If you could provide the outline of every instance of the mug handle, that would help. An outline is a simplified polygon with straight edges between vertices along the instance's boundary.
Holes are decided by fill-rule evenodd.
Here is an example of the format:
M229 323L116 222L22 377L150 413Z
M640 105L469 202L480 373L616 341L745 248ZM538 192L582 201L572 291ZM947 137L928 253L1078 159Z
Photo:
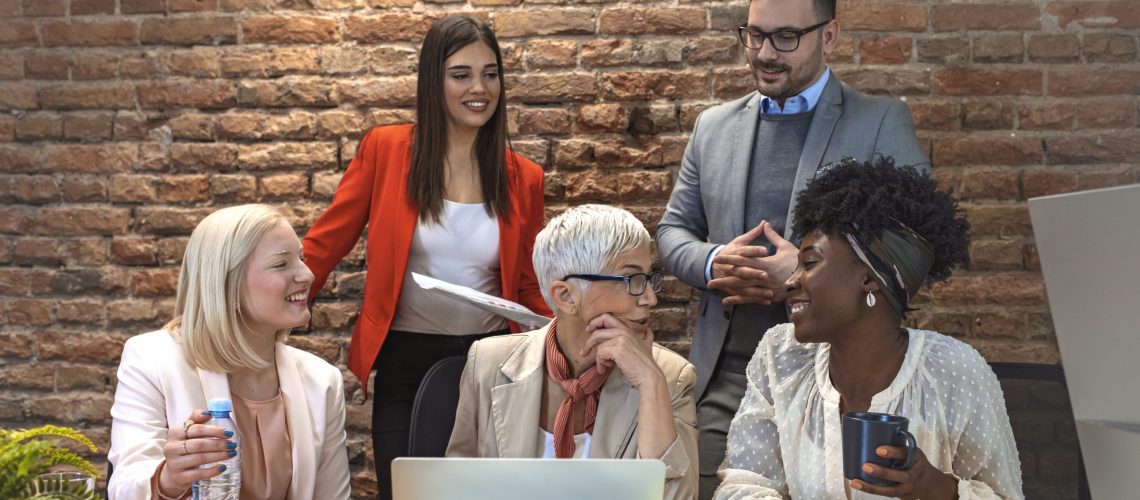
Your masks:
M899 430L898 433L904 436L907 445L905 445L907 452L906 458L899 465L897 462L892 464L892 468L903 470L909 469L913 464L916 458L916 453L917 445L916 440L910 432L905 430Z

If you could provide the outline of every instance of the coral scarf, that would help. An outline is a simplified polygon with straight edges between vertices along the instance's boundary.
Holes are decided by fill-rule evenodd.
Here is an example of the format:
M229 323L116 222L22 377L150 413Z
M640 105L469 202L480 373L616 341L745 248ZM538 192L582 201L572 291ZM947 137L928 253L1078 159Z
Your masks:
M574 404L585 398L587 402L585 418L585 432L592 434L598 406L600 391L610 372L610 368L602 368L597 365L592 366L578 378L570 378L570 369L565 357L559 350L556 337L556 320L551 323L545 343L546 370L548 375L561 386L567 395L558 408L553 430L556 458L573 458L575 449L572 417Z

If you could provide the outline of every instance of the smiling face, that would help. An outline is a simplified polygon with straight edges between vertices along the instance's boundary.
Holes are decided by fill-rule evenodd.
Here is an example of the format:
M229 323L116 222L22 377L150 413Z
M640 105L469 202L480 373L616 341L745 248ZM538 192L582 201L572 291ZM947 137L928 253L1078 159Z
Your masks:
M759 50L745 47L746 58L752 70L760 93L768 97L781 100L797 95L813 83L825 69L825 56L834 49L839 32L838 22L832 22L823 27L803 35L796 50L791 52L777 52L768 39ZM800 30L814 25L822 21L815 11L812 0L752 0L749 7L747 26L767 32L773 32L781 30Z
M588 323L594 318L605 313L613 315L633 332L644 332L649 326L649 310L658 302L651 286L647 286L645 292L639 296L629 295L627 281L596 281L590 283L579 296L577 301L579 305L574 315L578 317L584 325ZM651 273L652 258L648 245L644 245L619 253L601 274L624 275L639 273Z
M854 324L867 309L864 302L867 291L878 287L868 277L867 269L858 259L851 247L842 236L827 235L817 232L811 232L803 239L800 246L799 266L787 282L788 297L785 303L789 311L789 319L795 326L795 338L801 342L830 342L848 326Z
M282 220L264 235L248 258L241 291L241 318L244 326L257 335L268 335L271 339L276 331L302 326L309 322L310 314L307 304L307 298L314 276L303 260L301 243L293 229L286 221Z
M479 41L465 46L446 59L444 63L444 75L443 96L450 128L471 130L480 128L489 121L496 111L501 90L499 69L494 51L485 42Z

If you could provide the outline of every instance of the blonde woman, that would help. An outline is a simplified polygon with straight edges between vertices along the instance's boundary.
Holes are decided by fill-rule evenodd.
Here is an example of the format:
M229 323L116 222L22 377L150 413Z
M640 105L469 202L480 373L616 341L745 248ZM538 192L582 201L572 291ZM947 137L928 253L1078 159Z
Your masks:
M109 458L115 469L108 486L110 499L187 498L192 482L221 474L223 466L203 467L231 457L233 445L221 428L204 425L210 417L202 414L208 399L221 397L233 400L233 416L242 439L242 498L306 498L339 499L349 497L349 473L345 446L343 385L341 371L314 355L284 345L289 329L308 323L307 292L314 278L303 259L301 243L285 215L267 205L245 205L218 210L205 218L194 230L186 248L179 278L174 317L163 329L133 337L125 343L118 374Z

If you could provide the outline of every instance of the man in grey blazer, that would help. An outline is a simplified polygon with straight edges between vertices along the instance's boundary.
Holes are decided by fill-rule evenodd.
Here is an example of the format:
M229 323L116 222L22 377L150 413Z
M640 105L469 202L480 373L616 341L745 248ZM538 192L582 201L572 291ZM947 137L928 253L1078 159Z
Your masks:
M929 168L927 157L918 144L909 110L899 99L864 95L842 83L827 67L824 59L834 48L841 29L835 18L835 0L751 0L747 23L738 33L757 84L757 92L706 110L698 118L685 153L678 178L656 236L661 261L682 281L702 290L690 359L697 371L701 498L710 498L718 482L715 473L725 454L727 429L745 391L744 369L766 329L787 321L783 303L783 284L797 265L797 250L791 239L789 215L795 196L821 166L847 156L866 161L879 154L895 158L897 164Z

